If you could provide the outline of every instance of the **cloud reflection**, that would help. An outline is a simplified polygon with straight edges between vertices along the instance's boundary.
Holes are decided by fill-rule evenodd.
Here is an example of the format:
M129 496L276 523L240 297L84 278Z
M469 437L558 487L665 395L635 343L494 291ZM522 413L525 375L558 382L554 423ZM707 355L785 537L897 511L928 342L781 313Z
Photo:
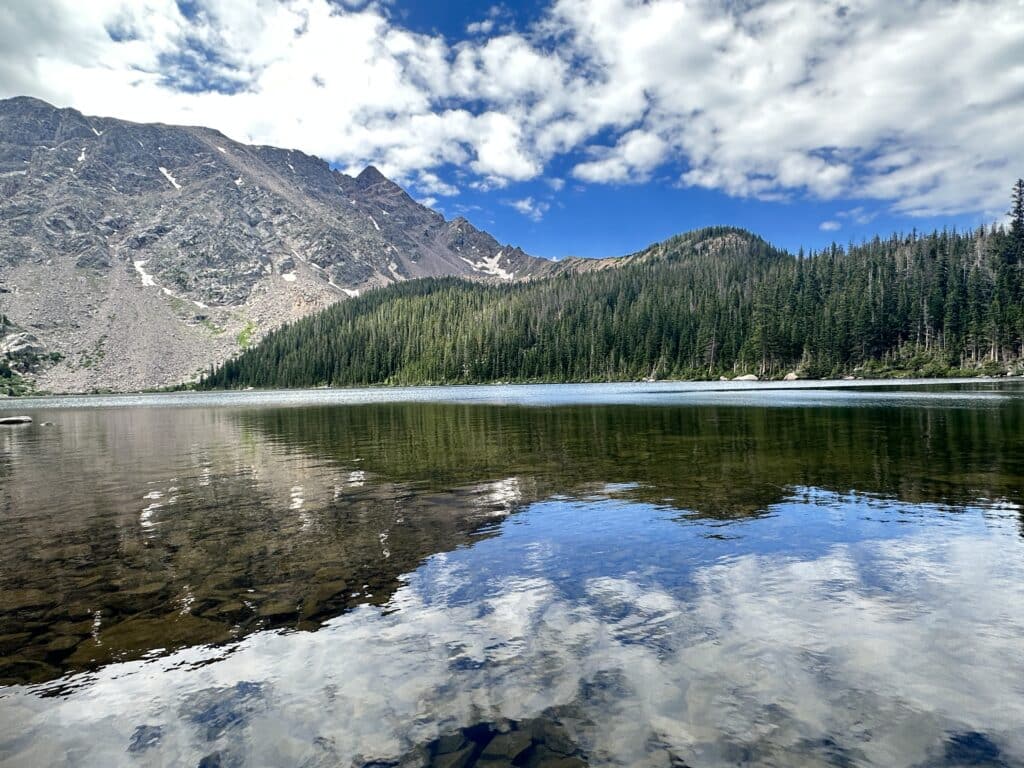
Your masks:
M87 677L64 698L43 698L46 688L11 687L0 692L0 765L192 765L216 751L236 765L344 765L397 760L410 749L451 729L500 718L527 719L557 706L568 731L595 765L665 765L673 757L690 765L958 765L987 754L990 764L1015 764L1023 759L1024 561L1012 516L969 510L962 518L912 529L906 536L836 543L814 554L748 552L699 564L683 579L667 578L657 549L630 551L631 569L594 575L559 541L546 541L545 510L534 507L503 523L502 535L437 557L407 577L386 607L364 606L332 620L319 632L262 632L229 649L191 648L161 659L110 665ZM809 504L792 500L772 513L796 517L822 514L822 504L858 505L862 499L817 491ZM601 539L603 518L623 514L622 501L573 503ZM523 554L514 572L498 578L489 563L521 541ZM629 503L630 512L655 527L662 521L656 508ZM891 504L893 515L913 512L913 505ZM572 592L566 572L583 574Z

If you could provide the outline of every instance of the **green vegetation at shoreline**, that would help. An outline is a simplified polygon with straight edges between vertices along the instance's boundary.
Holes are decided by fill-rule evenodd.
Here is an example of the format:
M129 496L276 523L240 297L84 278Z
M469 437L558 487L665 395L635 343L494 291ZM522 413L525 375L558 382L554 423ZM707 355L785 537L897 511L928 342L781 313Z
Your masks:
M275 332L204 377L199 388L277 387L610 381L653 379L707 380L749 374L776 380L792 372L806 379L1014 375L1024 367L1024 184L1017 184L1011 227L878 238L861 245L793 257L742 229L712 228L680 236L628 258L619 266L569 272L528 283L485 285L453 278L419 280L394 285L336 305Z
M36 392L33 382L19 375L11 370L9 363L5 360L0 360L0 396L17 397L35 394Z

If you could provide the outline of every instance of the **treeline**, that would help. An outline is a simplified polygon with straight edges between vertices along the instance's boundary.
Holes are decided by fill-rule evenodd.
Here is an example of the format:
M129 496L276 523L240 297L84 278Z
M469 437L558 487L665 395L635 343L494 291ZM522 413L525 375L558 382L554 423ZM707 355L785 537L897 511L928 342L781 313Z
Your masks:
M429 279L398 284L339 304L268 335L261 343L208 374L199 386L213 388L530 381L601 381L649 378L711 378L748 373L775 378L793 370L806 377L827 377L850 373L938 375L975 371L998 372L1018 366L1024 356L1024 206L1019 185L1012 227L908 235L800 256L785 254L745 231L717 227L680 236L624 260L622 266L566 273L540 281L509 285L484 285L456 279Z

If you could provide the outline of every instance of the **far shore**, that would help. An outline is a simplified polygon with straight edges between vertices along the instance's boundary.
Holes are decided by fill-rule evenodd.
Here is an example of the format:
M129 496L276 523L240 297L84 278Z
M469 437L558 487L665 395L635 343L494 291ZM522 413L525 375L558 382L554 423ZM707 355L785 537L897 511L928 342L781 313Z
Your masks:
M288 389L200 390L48 394L37 393L14 397L0 397L0 411L103 407L160 407L337 405L392 402L397 403L431 402L517 404L626 404L641 399L644 404L652 404L652 396L720 393L789 392L849 389L909 388L934 386L1013 382L1024 382L1024 377L1008 376L992 377L981 376L950 378L917 378L758 380L697 381L686 380L556 383L495 382L478 384L380 385L353 387L324 387Z

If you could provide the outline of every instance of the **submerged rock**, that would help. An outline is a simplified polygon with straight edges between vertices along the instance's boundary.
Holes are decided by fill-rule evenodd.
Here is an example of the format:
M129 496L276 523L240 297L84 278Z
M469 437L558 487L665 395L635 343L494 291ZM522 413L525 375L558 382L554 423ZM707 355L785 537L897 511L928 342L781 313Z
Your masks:
M28 683L37 683L52 679L59 674L58 669L50 664L20 656L14 656L6 658L0 658L0 686Z
M299 611L295 601L289 600L271 600L259 606L257 611L258 615L262 617L276 619L297 615Z
M37 588L24 588L22 589L8 589L0 592L0 612L9 613L22 610L43 608L58 604L59 596Z
M532 738L530 733L522 730L517 730L497 735L487 744L482 753L482 759L489 760L498 760L505 759L512 761L532 745Z
M529 766L533 768L585 768L588 764L585 754L573 740L562 723L550 717L541 716L530 720L518 721L503 719L492 722L484 722L441 735L432 741L418 745L401 757L397 763L400 768L470 768L474 766L492 768L511 766ZM361 762L361 768L375 768L386 763L377 762ZM388 761L386 765L397 765Z
M430 765L436 768L466 768L472 764L475 751L474 746L467 746L457 751L449 753L439 754L434 758Z
M145 725L141 725L137 727L132 736L128 748L128 753L136 753L145 751L150 748L157 745L163 736L163 731L162 726Z
M460 751L467 745L467 740L461 731L456 731L455 733L443 735L434 742L434 749L437 754L448 754Z
M77 647L81 640L80 636L70 635L65 635L57 637L46 646L46 652L48 660L58 660L70 654Z
M97 636L80 643L68 661L73 666L97 666L128 657L136 648L161 648L172 649L199 644L220 642L230 638L229 628L221 623L199 618L189 614L181 615L176 613L157 618L131 618L109 626L102 626Z

